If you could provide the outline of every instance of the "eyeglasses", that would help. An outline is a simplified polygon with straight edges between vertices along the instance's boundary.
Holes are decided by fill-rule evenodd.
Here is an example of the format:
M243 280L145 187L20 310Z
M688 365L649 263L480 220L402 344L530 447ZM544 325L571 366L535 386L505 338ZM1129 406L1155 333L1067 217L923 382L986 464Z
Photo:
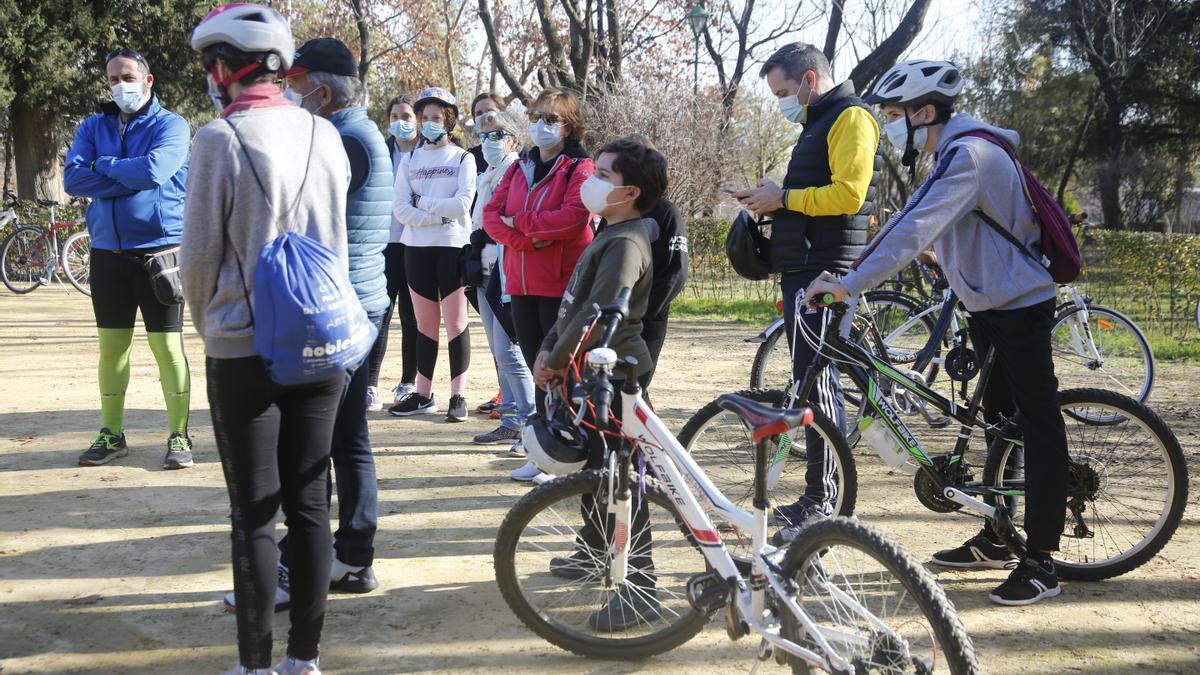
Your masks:
M540 120L544 120L546 124L551 125L558 124L563 118L554 113L547 113L529 112L528 115L530 122L535 123Z
M479 135L481 139L485 140L498 141L507 138L511 138L515 137L513 133L500 129L502 130L497 130L482 132Z
M144 57L139 53L131 49L118 49L108 53L105 57L105 63L106 65L115 58L122 57L133 59L144 66L149 70L148 64Z

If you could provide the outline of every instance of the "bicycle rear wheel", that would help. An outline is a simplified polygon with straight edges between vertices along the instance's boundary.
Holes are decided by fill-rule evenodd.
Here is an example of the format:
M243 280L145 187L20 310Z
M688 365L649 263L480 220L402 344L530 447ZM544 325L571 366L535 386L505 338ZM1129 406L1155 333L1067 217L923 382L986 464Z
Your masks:
M1057 316L1051 332L1051 342L1056 375L1059 379L1060 389L1093 388L1112 390L1144 403L1148 399L1154 382L1155 366L1152 351L1144 335L1129 318L1113 310L1098 306L1088 306L1085 319L1084 309L1073 306ZM1098 418L1083 420L1100 424L1117 422L1119 418Z
M750 386L757 389L768 388L789 389L792 381L792 360L786 337L786 328L781 325L779 329L769 336L757 349L751 370Z
M29 293L42 285L48 276L47 261L52 259L56 253L50 249L49 243L41 228L32 226L25 226L17 229L5 240L0 251L1 262L0 271L4 283L13 293L20 294Z
M500 526L494 552L496 579L507 605L526 626L554 645L585 656L606 659L639 659L668 651L692 638L707 623L708 615L695 610L686 598L686 581L707 570L707 562L678 513L652 478L646 478L647 522L630 522L629 581L616 588L604 581L611 565L614 521L606 513L608 481L604 472L587 470L546 483L519 500ZM619 629L604 625L600 611L621 596L642 602L619 603L618 617L627 625ZM582 544L601 537L608 543L600 550ZM576 556L569 565L551 565L552 559ZM583 534L585 520L595 534Z
M956 675L981 672L971 640L942 588L925 568L884 535L859 522L839 518L820 521L805 529L791 546L782 565L783 574L797 587L793 599L831 647L833 654L849 662L853 673L949 673ZM790 610L782 606L779 610L783 637L819 653L823 651ZM788 656L794 673L818 672L800 658Z
M86 295L90 296L90 234L84 230L69 237L63 246L61 258L66 278L77 290Z
M1109 391L1094 389L1074 389L1059 393L1066 427L1070 468L1064 533L1055 559L1062 579L1099 580L1123 574L1145 563L1163 548L1178 527L1187 500L1188 476L1183 453L1176 436L1152 410L1131 398ZM989 449L983 477L984 484L1015 490L1024 495L1025 483L1023 452L1012 442L996 441ZM988 496L988 503L1005 505L1019 524L1024 518L1024 496ZM1118 421L1101 426L1088 421L1104 415Z

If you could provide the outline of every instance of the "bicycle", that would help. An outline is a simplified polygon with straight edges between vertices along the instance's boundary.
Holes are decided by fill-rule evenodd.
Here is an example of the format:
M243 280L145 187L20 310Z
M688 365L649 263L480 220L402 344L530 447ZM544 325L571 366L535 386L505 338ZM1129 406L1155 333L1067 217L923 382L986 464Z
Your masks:
M58 222L55 217L55 209L63 204L57 201L36 199L35 204L50 209L50 223L46 225L21 225L16 214L16 201L14 196L7 211L0 213L0 217L17 222L18 226L0 245L0 274L5 285L15 294L26 294L55 280L62 284L63 277L79 292L90 296L90 236L86 229L67 236L60 249L58 238L59 231L75 229L86 223L84 218Z
M819 354L800 381L788 391L755 389L738 393L767 405L788 407L809 400L819 373L836 361L865 396L870 424L882 424L884 447L872 447L891 470L912 474L917 501L934 512L947 513L966 509L991 521L1014 554L1023 555L1024 538L1016 524L1024 506L1023 443L1018 426L1010 419L992 426L983 418L982 395L997 359L992 349L980 360L976 389L969 399L959 403L934 391L919 378L900 371L885 359L840 336L836 329L848 311L844 302L827 306L823 332L814 336L798 321L797 330ZM1062 550L1055 557L1061 578L1072 580L1099 580L1123 574L1145 563L1164 547L1178 527L1187 498L1188 480L1185 459L1177 438L1161 419L1142 403L1115 392L1085 388L1060 391L1059 400L1067 429L1069 464L1068 501ZM730 428L719 407L709 403L686 423L679 440L692 451L745 466L746 445ZM951 453L934 456L927 453L884 392L883 381L907 399L918 399L960 427ZM853 455L844 444L831 447L841 489L833 505L835 515L850 516L857 497L857 472ZM803 472L802 453L791 451L795 431L782 435L768 476ZM989 439L981 482L965 457L971 438L980 431ZM1097 425L1095 419L1112 420Z
M582 424L585 409L592 413L592 431L622 441L608 454L606 469L582 471L544 484L523 497L506 517L498 533L493 557L497 580L507 605L528 628L557 646L588 657L637 660L675 648L699 633L712 614L724 608L729 638L759 635L758 659L790 664L795 672L809 672L809 667L840 672L979 672L973 647L950 603L930 574L897 546L864 524L836 518L812 525L785 551L767 544L767 456L770 437L812 421L812 410L771 409L735 395L722 397L721 406L739 416L755 439L753 508L741 510L719 491L646 403L632 377L623 385L622 419L608 426L614 368L629 363L606 346L627 311L627 288L614 304L597 308L584 338L600 324L603 338L583 359L571 359L578 378L572 399L579 407L573 423ZM720 519L751 535L748 554L734 558L701 502ZM595 620L593 609L609 606L616 596L631 608L619 630ZM575 562L568 576L551 565L552 556L571 553ZM581 532L586 523L605 543L593 548ZM638 599L649 609L634 611Z

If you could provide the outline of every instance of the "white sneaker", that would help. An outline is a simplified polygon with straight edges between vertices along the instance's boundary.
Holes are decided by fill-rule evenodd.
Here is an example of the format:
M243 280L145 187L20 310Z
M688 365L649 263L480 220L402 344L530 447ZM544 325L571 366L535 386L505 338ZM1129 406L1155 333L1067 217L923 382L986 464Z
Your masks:
M367 398L366 409L368 412L379 411L383 410L383 402L379 396L378 388L370 385L367 390Z
M514 480L521 482L528 482L532 481L538 476L542 474L541 470L536 467L532 462L527 462L523 466L511 472L510 477Z
M415 385L411 383L400 383L393 389L394 397L394 405L397 405L410 394L415 392Z
M556 479L556 476L554 475L542 472L538 472L540 473L531 480L536 485L542 485Z
M518 438L508 450L508 456L515 458L526 458L526 452L524 448L522 439L518 437Z
M281 675L273 668L252 669L239 665L234 668L223 673L223 675Z
M290 656L286 656L278 665L274 666L274 670L280 675L322 675L318 664L319 658L308 661L300 660Z
M285 611L290 608L290 585L288 568L281 563L277 563L277 584L275 588L275 602L274 611L277 613ZM236 608L235 593L231 591L224 596L224 608L229 613L236 613Z

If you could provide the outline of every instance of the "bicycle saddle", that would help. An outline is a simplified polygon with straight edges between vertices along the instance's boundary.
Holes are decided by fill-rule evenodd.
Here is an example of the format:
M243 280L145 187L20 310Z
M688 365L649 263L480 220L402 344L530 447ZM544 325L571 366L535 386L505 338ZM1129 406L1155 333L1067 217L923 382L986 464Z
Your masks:
M758 442L767 437L784 433L790 429L811 424L814 415L810 408L785 409L775 408L735 394L723 394L718 399L719 406L723 409L737 414L752 433L754 440Z
M41 199L40 198L34 200L37 205L43 207L56 207L61 205L61 203L57 201L53 200Z

